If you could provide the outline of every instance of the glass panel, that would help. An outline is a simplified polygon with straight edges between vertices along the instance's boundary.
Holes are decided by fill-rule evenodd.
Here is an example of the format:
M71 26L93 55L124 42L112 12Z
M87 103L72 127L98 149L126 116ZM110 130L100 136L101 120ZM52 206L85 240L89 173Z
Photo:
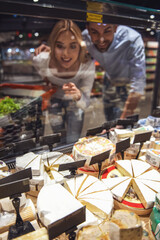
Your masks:
M77 141L81 137L86 135L88 129L98 127L107 121L119 118L123 111L130 89L129 81L132 81L132 88L136 88L138 93L142 93L144 87L144 94L134 111L130 111L125 116L138 113L141 118L147 117L151 112L153 90L156 67L158 42L156 40L156 28L158 28L158 19L159 15L158 10L142 8L128 7L115 3L110 7L115 7L117 12L108 12L107 5L102 2L102 11L101 4L96 16L91 14L96 12L93 5L85 1L75 4L74 1L68 6L67 1L63 1L63 9L61 6L61 19L63 16L65 7L70 9L74 8L73 14L68 10L68 17L74 20L80 30L74 30L68 35L64 32L58 34L54 31L49 42L49 37L52 30L56 23L60 20L52 14L52 7L50 1L41 1L37 3L30 1L29 6L41 6L45 9L43 17L38 16L43 12L38 12L36 8L30 8L30 13L27 8L21 10L23 14L16 14L21 12L14 9L14 15L1 14L0 37L1 60L0 65L0 82L1 86L0 97L2 99L8 96L15 101L14 107L20 107L19 111L15 110L10 117L7 112L1 113L8 117L1 116L0 121L1 126L5 125L15 121L20 127L14 135L10 134L5 138L2 139L2 146L11 142L23 139L36 138L38 142L40 137L54 133L62 133L62 139L60 145ZM139 39L140 45L136 48L132 45L129 47L131 39L123 41L130 31L134 40ZM35 50L44 43L47 49L35 58ZM87 16L91 22L87 26L92 37L92 42L89 36L84 34L86 26ZM151 11L156 13L156 19L147 20ZM119 26L110 24L123 22L127 26ZM85 41L87 46L85 54L80 52L84 47ZM147 84L143 87L143 79L146 73ZM83 31L84 40L82 41L79 31ZM99 23L93 23L100 20L99 15L103 17L103 21ZM138 56L138 60L131 58L134 54ZM137 70L136 64L140 65L141 71ZM143 55L143 43L145 47L145 55ZM38 17L32 16L37 11ZM57 9L60 8L60 2L58 2ZM127 24L128 25L135 30L128 29ZM130 65L134 65L131 72ZM134 96L135 101L139 95ZM145 56L147 61L142 61ZM142 64L146 63L146 69ZM12 8L7 11L13 12ZM72 24L68 21L66 25ZM91 45L93 40L95 45ZM88 12L84 11L87 7ZM18 2L22 4L23 0ZM129 79L131 73L132 79ZM140 80L136 82L135 78ZM114 41L112 37L116 37ZM54 6L56 10L56 3Z

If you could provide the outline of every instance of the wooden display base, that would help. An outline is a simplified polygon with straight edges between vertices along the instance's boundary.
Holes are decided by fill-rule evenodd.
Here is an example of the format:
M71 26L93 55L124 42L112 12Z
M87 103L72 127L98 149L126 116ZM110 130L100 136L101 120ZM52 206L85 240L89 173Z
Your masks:
M132 207L126 205L114 199L114 208L117 209L122 209L131 211L135 213L140 216L145 216L150 214L152 210L152 208L146 209L143 208L143 209Z
M27 192L27 195L34 196L32 197L37 197L39 193L39 191L31 191Z

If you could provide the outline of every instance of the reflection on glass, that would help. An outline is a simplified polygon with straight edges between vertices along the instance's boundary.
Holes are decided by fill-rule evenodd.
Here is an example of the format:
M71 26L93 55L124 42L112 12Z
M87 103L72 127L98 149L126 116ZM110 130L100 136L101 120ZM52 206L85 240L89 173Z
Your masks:
M22 105L27 104L51 89L56 89L56 91L47 102L47 108L43 109L41 118L43 129L40 133L45 135L57 132L61 132L63 136L63 143L70 142L74 142L82 136L85 136L87 129L100 126L106 121L120 117L125 117L134 113L140 114L140 117L147 117L151 112L153 88L156 66L156 57L158 45L155 39L155 35L150 35L151 29L141 30L132 29L126 26L118 25L114 25L107 23L87 23L77 22L76 25L71 21L60 21L62 25L52 30L50 26L46 32L43 32L38 29L28 31L24 30L6 33L0 33L1 55L1 68L0 77L1 83L18 84L25 84L24 89L1 88L0 93L1 98L8 96L15 98L26 100ZM26 123L29 119L29 124L24 126L23 138L34 137L34 132L29 132L32 127L30 123L34 120L30 109L29 114L29 118L25 117ZM36 86L38 90L32 89L26 89L26 85ZM48 41L48 45L40 45L44 40ZM32 22L32 19L26 17L26 21ZM32 31L32 38L27 37ZM52 21L54 25L59 21ZM39 52L39 45L43 48ZM49 19L49 27L52 23ZM18 37L22 34L23 38Z
M39 73L47 83L46 90L53 89L51 88L56 87L56 93L51 97L50 102L50 107L48 108L51 127L54 132L61 132L66 126L66 143L77 141L80 136L83 125L84 115L84 109L89 106L90 95L94 79L94 62L89 58L87 58L85 45L82 39L81 31L76 24L69 20L64 20L57 22L51 33L49 40L50 47L42 46L35 51L36 55L33 60L34 65L37 69Z

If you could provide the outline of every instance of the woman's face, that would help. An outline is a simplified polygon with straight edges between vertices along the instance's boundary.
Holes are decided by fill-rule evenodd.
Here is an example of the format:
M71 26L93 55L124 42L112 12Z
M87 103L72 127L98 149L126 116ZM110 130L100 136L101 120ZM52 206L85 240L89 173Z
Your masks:
M59 66L63 68L68 69L74 65L77 61L79 56L80 48L80 46L75 37L74 34L69 31L64 31L66 32L62 32L57 39L55 45L55 58Z

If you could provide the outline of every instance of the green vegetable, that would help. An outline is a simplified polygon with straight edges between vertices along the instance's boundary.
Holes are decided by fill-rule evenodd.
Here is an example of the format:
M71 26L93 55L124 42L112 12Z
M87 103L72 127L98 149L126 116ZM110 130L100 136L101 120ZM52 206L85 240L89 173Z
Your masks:
M14 102L16 101L14 100L13 99L9 97L6 97L0 101L0 116L6 115L7 114L12 113L20 109L20 104Z

